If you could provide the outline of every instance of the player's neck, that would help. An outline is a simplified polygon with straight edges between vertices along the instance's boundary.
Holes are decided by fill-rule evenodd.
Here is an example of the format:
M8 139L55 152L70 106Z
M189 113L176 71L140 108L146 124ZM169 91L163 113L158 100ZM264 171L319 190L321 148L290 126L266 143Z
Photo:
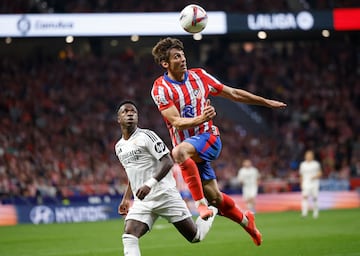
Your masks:
M185 73L184 72L178 73L174 73L168 72L168 77L172 80L179 82L180 82L184 81L185 77Z
M122 135L123 139L128 140L136 130L137 128L137 126L133 127L127 127L124 129L122 129Z

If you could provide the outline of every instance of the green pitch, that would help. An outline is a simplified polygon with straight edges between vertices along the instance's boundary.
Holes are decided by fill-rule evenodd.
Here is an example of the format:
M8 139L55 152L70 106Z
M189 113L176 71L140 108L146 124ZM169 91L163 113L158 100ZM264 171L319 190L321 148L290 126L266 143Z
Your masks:
M321 211L319 219L302 219L298 212L256 214L257 224L263 235L264 242L260 247L256 247L245 231L239 226L223 217L217 217L211 230L207 237L202 243L190 244L178 234L174 227L163 220L159 220L151 233L144 236L140 241L143 256L154 256L164 255L185 256L189 255L208 256L260 255L269 256L360 256L360 208L358 209ZM116 220L104 222L68 224L34 225L21 225L9 227L0 227L0 256L93 256L122 255L122 248L121 237L123 226L123 220Z

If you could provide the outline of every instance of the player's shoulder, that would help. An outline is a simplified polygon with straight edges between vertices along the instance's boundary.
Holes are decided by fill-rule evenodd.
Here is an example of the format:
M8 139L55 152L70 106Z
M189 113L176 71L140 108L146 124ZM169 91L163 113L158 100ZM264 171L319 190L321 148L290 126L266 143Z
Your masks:
M159 140L159 138L157 134L152 130L144 128L138 128L138 136L140 136L144 138L142 139L150 140L154 142Z
M164 76L165 75L161 75L155 79L153 85L153 87L156 86L162 85L163 84Z
M201 76L206 74L208 73L204 70L206 69L200 68L192 68L187 71L191 74L196 74Z

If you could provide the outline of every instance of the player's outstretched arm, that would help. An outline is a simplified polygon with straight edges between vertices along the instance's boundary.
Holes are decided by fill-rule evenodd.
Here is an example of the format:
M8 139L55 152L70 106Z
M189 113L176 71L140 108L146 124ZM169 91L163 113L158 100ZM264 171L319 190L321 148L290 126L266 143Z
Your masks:
M244 90L231 87L225 85L222 91L219 95L234 101L243 103L247 104L258 105L267 107L272 108L283 108L287 106L286 103L284 103L280 101L269 99L267 99L249 92Z

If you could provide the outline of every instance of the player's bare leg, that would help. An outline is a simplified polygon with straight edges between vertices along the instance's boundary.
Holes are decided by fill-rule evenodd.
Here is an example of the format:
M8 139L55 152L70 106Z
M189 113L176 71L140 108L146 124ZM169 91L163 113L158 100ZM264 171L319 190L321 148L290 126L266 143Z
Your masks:
M211 227L218 211L215 207L210 206L209 208L214 212L213 216L209 217L206 221L199 216L196 221L195 224L191 217L175 223L173 223L174 225L177 229L188 241L192 243L196 243L201 241L205 238Z
M139 238L143 236L148 230L148 226L144 223L134 220L127 220L125 224L125 228L124 233L122 236L123 247L124 255L138 256L142 255L141 254L139 246Z

